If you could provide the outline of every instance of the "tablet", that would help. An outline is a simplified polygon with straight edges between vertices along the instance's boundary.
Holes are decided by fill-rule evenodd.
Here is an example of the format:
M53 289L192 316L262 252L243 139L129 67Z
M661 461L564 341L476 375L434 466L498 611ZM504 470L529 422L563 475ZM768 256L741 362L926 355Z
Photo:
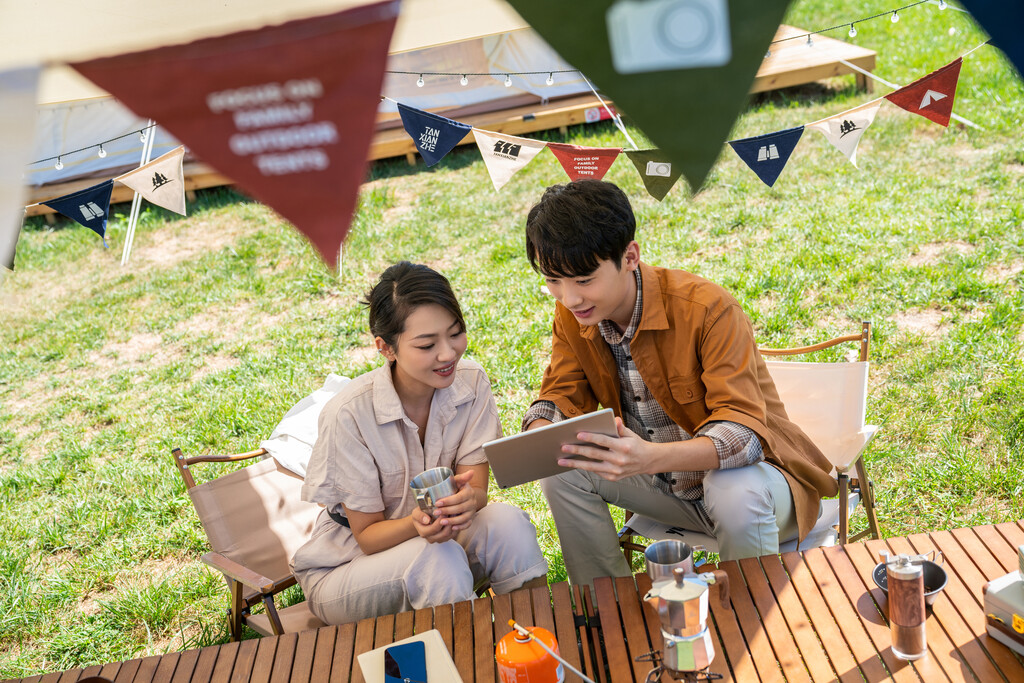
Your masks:
M577 433L583 431L615 436L616 432L613 410L609 408L485 443L483 447L498 486L503 489L555 475L573 469L557 465L557 460L561 458L580 458L561 452L561 446L567 444L579 444Z

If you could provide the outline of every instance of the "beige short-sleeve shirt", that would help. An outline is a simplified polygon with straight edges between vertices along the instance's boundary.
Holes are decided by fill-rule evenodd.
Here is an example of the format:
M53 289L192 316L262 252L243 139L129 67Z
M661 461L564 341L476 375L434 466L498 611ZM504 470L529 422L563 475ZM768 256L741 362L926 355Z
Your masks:
M454 382L448 388L435 390L422 446L416 424L406 416L387 365L353 379L324 408L319 419L319 433L307 469L302 494L303 500L324 504L330 511L343 513L341 504L352 510L369 513L382 512L387 520L408 516L417 505L409 487L410 480L427 469L486 463L482 444L503 435L496 405L485 371L477 362L464 358L459 361ZM350 561L359 551L350 530L336 523L327 514L321 514L311 540L296 553L293 563L296 572L316 568L335 567Z

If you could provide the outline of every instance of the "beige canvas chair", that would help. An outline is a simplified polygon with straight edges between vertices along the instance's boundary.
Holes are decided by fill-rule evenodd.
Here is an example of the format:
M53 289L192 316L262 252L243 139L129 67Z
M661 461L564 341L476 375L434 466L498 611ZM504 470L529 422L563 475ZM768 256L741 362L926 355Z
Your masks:
M822 511L815 527L798 547L805 548L847 543L868 536L879 538L874 493L861 455L878 431L878 426L864 424L868 379L868 353L871 323L864 322L860 333L837 337L815 345L790 349L759 349L764 357L801 355L846 343L860 344L856 362L810 362L766 360L766 364L790 419L801 428L833 464L839 487L839 497L822 501ZM629 560L633 550L643 550L644 546L633 541L634 535L656 540L671 538L685 541L694 548L717 551L718 543L712 536L668 526L641 516L627 514L626 524L619 533L620 542ZM867 518L867 528L849 537L849 515L862 500ZM780 546L782 552L797 549L795 540ZM850 478L851 471L856 471L856 478Z
M223 574L231 594L228 612L230 633L234 640L240 640L243 623L262 635L277 635L325 626L310 611L305 601L277 610L274 596L297 583L288 566L293 553L309 539L321 507L301 500L300 492L302 480L278 465L276 460L267 457L264 449L236 455L185 457L177 447L172 454L213 550L202 557L202 561ZM196 463L226 463L254 459L262 456L266 458L225 475L197 485L189 469ZM252 613L251 608L263 604L262 613Z

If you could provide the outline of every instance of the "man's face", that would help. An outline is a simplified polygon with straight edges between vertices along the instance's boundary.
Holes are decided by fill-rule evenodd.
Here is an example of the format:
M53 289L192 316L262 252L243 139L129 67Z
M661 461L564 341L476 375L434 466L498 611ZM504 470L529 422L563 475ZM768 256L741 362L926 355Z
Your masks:
M633 248L636 243L632 242L618 267L611 259L602 261L597 269L588 275L575 277L545 277L545 283L553 297L572 312L579 324L587 326L596 325L603 320L610 320L623 329L628 325L636 300L636 282L633 272L638 264L638 249Z

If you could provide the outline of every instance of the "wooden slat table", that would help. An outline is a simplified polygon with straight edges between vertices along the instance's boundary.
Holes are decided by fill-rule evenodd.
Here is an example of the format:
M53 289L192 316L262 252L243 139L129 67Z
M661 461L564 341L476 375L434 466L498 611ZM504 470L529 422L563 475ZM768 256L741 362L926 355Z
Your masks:
M712 587L712 638L717 655L709 668L725 681L882 681L1024 681L1024 660L986 634L981 589L985 582L1017 569L1016 547L1024 543L1024 523L1007 523L762 557L720 564L730 579L732 610L721 609ZM637 658L660 646L660 623L654 611L640 599L650 586L649 578L641 573L635 577L596 580L593 594L564 583L498 596L308 631L20 679L20 683L77 683L78 679L99 674L117 683L363 683L356 655L429 629L438 629L465 683L495 683L494 646L509 630L509 617L526 626L541 626L556 634L563 657L599 683L643 682L653 665ZM870 578L881 548L896 551L921 553L933 549L942 551L949 580L926 623L929 657L909 664L893 657L886 617L887 599ZM569 672L566 681L579 680Z

